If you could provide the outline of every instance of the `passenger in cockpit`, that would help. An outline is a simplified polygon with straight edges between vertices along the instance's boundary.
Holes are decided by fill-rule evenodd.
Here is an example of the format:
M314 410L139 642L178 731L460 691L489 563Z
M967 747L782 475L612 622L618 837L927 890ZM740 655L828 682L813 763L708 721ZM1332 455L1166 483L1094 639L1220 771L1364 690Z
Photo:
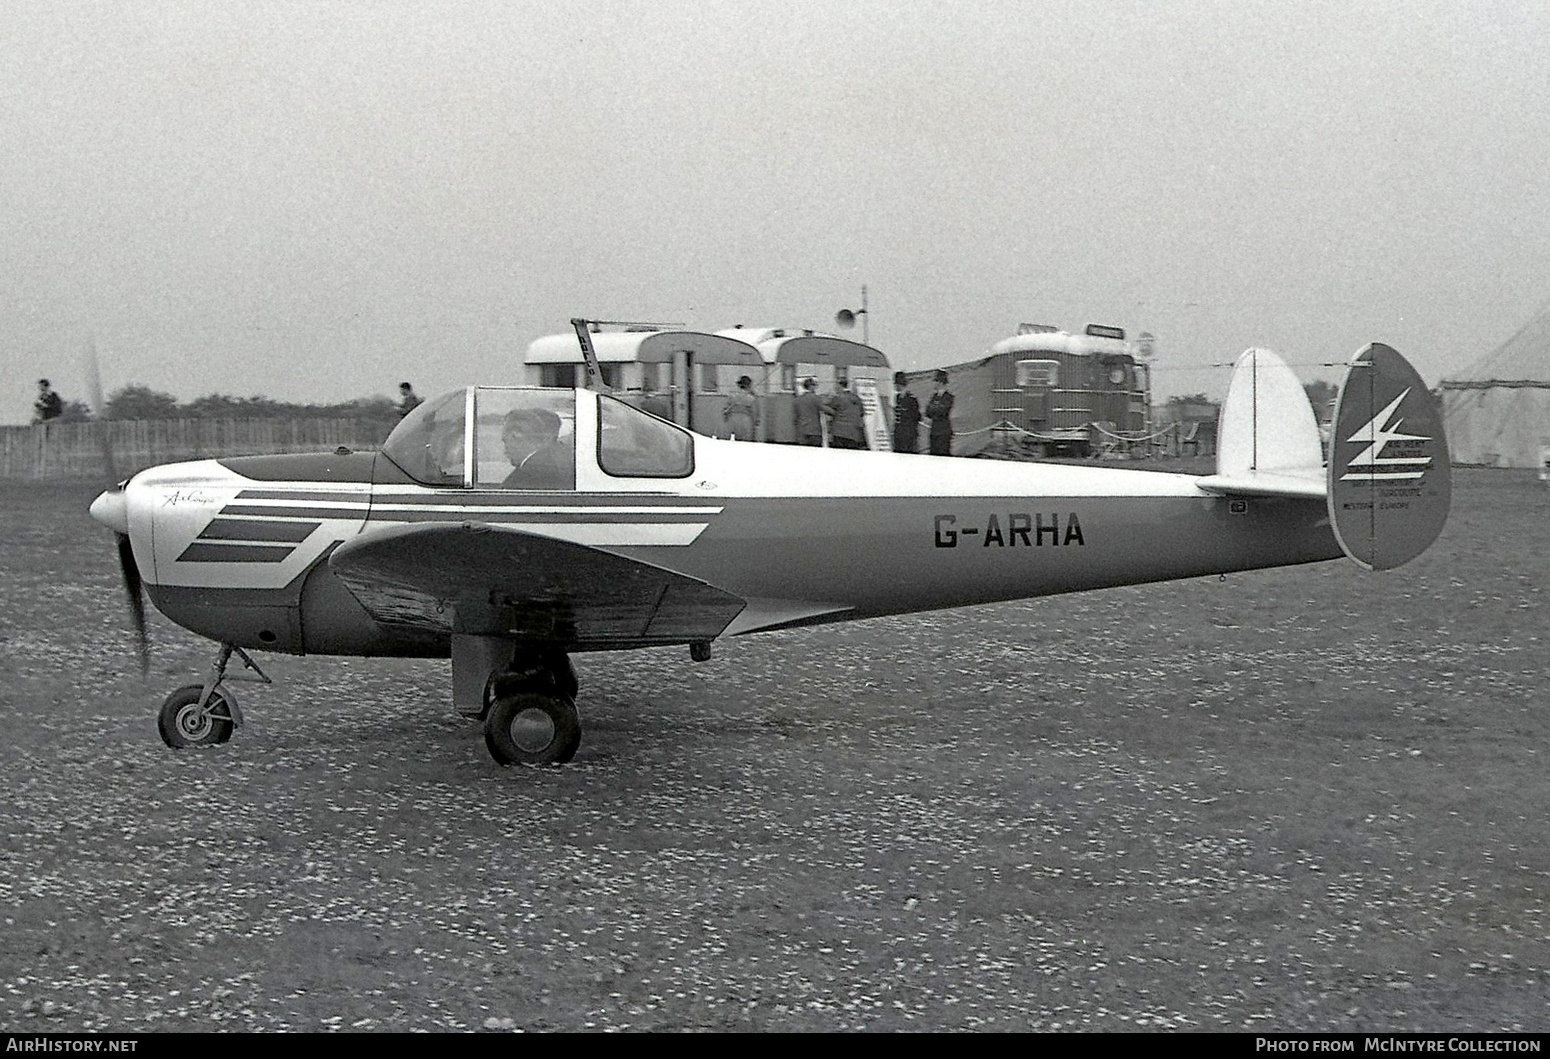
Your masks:
M563 420L556 414L545 408L519 408L507 414L502 426L502 440L506 455L514 468L501 484L504 488L566 490L574 489L574 455L570 444L559 440Z

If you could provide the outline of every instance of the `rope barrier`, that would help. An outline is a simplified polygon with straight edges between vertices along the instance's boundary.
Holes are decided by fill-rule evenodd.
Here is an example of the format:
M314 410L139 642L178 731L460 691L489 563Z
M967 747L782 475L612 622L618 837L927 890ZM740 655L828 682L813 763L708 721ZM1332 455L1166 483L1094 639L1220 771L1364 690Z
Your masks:
M953 437L968 437L976 434L990 432L1016 434L1047 442L1070 441L1071 438L1027 430L1005 419L984 428L954 432ZM1160 439L1176 432L1177 424L1169 424L1156 432L1119 432L1106 430L1096 422L1090 422L1072 429L1090 429L1103 436L1119 441L1134 443Z
M1134 443L1159 439L1175 432L1176 423L1169 424L1160 430L1149 434L1142 432L1133 434L1126 432L1112 432L1105 429L1095 421L1088 426L1103 436Z

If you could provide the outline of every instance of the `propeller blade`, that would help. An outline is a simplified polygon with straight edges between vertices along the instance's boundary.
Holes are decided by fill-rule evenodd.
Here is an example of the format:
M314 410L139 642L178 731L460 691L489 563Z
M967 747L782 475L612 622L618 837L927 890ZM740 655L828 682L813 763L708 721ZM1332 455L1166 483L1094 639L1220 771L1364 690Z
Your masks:
M136 637L142 677L147 676L149 671L149 649L141 578L133 552L130 536L118 533L117 538L121 569Z
M94 419L97 424L94 428L100 447L107 482L118 481L118 476L106 416L106 405L102 390L99 357L94 337L89 336L84 353L86 382Z

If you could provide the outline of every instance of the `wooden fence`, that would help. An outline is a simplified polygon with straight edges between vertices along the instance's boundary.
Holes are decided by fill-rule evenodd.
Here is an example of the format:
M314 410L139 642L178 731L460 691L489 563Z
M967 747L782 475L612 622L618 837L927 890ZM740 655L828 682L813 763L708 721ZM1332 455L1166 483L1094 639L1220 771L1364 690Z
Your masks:
M0 478L53 478L106 479L105 453L111 453L113 473L119 479L156 464L206 458L267 453L330 451L341 446L359 450L378 448L392 426L379 420L259 418L251 419L184 419L51 423L0 428Z

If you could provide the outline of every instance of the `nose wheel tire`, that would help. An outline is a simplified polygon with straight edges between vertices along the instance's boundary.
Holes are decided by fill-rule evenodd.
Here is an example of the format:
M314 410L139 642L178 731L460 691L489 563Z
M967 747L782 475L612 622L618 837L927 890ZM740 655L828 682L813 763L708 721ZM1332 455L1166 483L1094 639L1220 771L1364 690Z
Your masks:
M485 734L487 746L493 758L501 764L551 765L565 763L573 757L580 743L581 727L576 707L570 698L535 690L520 690L499 695L490 706L485 719Z
M203 685L193 684L177 689L164 702L158 715L158 730L166 745L175 749L222 744L231 738L234 728L232 704L225 693L219 689L212 693L202 709L199 705L203 692Z

